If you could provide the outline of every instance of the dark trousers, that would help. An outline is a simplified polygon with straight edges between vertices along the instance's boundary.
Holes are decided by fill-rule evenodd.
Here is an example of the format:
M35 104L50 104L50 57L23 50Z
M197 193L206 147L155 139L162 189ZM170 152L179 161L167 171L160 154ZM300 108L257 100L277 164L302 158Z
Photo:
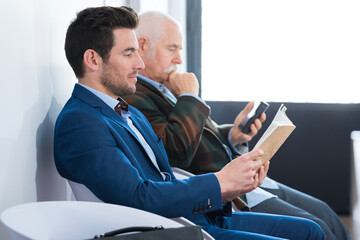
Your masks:
M273 194L278 196L278 198L271 198L259 204L251 209L254 212L270 213L284 215L301 217L313 220L320 225L325 234L327 240L344 240L351 239L350 234L343 222L333 210L324 202L311 196L296 190L280 183L278 183L279 189L270 189L262 188L265 190Z

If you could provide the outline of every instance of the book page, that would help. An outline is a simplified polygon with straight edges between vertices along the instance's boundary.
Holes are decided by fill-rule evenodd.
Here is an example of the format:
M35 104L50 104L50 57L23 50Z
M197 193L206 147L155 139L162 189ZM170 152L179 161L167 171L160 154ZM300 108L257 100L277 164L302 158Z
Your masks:
M287 108L282 104L279 109L273 120L266 131L264 133L255 146L254 149L260 148L265 152L261 159L262 163L264 163L272 158L273 156L278 150L292 132L295 128L295 126L287 116L285 112Z
M293 125L293 124L286 114L286 112L287 108L283 105L285 104L281 104L273 120L267 129L262 136L258 141L254 148L255 149L257 149L269 135L271 135L275 129L279 126L284 125Z

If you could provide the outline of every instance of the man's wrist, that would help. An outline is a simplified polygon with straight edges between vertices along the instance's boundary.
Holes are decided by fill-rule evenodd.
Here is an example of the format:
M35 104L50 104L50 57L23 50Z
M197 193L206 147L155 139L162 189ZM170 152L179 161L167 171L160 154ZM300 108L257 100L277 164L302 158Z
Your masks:
M244 147L247 147L248 146L247 142L243 143L240 142L236 144L235 145L231 139L232 139L231 133L233 129L233 127L232 127L229 132L228 137L228 142L232 151L233 152L237 154L237 155L241 155L244 154L243 151Z

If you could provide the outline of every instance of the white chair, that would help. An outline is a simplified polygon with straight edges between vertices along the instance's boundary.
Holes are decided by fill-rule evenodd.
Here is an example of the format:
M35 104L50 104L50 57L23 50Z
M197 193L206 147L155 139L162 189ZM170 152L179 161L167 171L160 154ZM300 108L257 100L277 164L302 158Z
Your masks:
M31 239L42 240L50 240L65 239L69 240L90 239L97 235L121 228L133 226L156 226L161 225L167 228L184 226L172 220L158 215L137 209L118 205L95 202L59 201L52 201L50 202L38 202L22 204L8 208L1 215L1 220L5 226L12 240L27 240Z
M195 175L191 173L182 169L175 167L170 168L172 169L173 173L177 180L178 179L186 179L192 176L193 176Z
M353 224L352 222L353 234L353 239L360 239L360 183L360 131L353 131L351 132L352 154L352 176L351 181L352 193L351 206L352 216Z
M84 185L68 180L70 186L77 201L86 201L99 202L103 202L98 198ZM171 218L172 221L174 221L183 226L190 226L195 224L183 217L179 217L177 218ZM206 231L202 230L203 236L204 236L204 240L212 240L215 239L210 236Z
M71 188L76 200L79 201L99 202L103 202L93 194L85 185L71 181L72 180L67 180Z

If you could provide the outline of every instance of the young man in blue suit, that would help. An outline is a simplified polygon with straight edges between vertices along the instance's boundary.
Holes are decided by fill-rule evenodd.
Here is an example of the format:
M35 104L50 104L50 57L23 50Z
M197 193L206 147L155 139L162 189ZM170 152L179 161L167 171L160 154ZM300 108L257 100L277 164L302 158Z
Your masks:
M240 195L252 190L261 184L266 175L268 164L261 166L259 172L254 170L261 164L258 158L264 153L260 150L254 151L235 159L218 172L197 176L184 180L177 180L172 173L162 141L154 133L148 121L140 112L126 103L121 97L134 93L137 73L144 68L144 64L138 52L138 45L134 30L138 22L137 14L130 8L99 7L86 9L80 12L68 28L65 44L66 56L79 81L76 85L71 97L62 110L56 122L54 140L54 153L56 166L61 176L86 186L100 199L108 203L120 204L145 210L167 217L185 217L199 225L217 239L324 239L323 233L317 224L307 219L275 215L250 213L232 213L230 201Z

